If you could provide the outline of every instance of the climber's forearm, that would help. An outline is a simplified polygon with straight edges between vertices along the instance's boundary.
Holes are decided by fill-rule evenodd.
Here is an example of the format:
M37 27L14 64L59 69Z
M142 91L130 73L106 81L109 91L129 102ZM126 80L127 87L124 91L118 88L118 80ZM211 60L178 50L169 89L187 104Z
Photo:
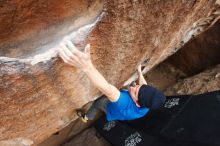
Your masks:
M109 100L115 102L113 101L117 101L118 98L120 93L118 89L106 81L106 80L96 68L91 64L85 71L84 69L84 71L90 80L102 93L106 95Z
M65 41L65 43L61 43L61 45L59 49L59 53L60 57L64 60L64 62L76 67L80 69L84 72L85 72L88 77L91 81L101 92L107 96L110 101L117 101L120 93L118 89L112 85L107 82L106 80L93 65L90 56L90 46L88 43L85 48L85 52L82 52L77 49L71 41Z
M138 77L139 85L141 85L146 84L147 86L147 83L142 73L140 72L138 72Z
M92 83L102 92L104 93L102 94L108 94L108 90L107 89L109 88L109 84L105 79L97 70L92 64L91 66L84 71Z

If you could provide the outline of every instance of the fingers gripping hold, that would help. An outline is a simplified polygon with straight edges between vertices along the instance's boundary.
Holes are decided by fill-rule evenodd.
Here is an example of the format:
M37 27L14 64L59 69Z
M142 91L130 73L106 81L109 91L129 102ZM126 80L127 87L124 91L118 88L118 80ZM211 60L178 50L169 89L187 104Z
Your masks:
M87 44L85 48L85 52L90 58L90 44Z
M74 55L78 56L82 56L84 54L82 52L78 50L70 40L66 40L65 42L66 46Z
M90 54L90 44L87 44L85 48L85 52L86 54Z
M137 71L141 73L142 72L141 65L141 63L138 67Z
M90 56L90 44L87 44L84 52L79 51L74 45L71 41L67 41L67 40L60 44L59 53L60 57L62 58L64 62L81 69L84 70L88 70L88 68L92 66L92 64Z
M59 55L63 60L66 64L68 61L69 60L70 60L69 56L67 55L66 54L64 50L64 48L60 47L59 50Z
M67 48L65 44L60 44L59 52L61 53L59 53L61 57L65 63L68 63L72 65L76 64L76 61L72 59L74 56L72 52Z

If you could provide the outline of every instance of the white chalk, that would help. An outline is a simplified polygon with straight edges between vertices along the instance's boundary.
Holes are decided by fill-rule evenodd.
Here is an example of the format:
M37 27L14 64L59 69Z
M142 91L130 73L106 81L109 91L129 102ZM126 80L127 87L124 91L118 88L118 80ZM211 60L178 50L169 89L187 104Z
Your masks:
M51 46L51 44L48 46L44 46L40 48L35 49L38 50L47 50L43 52L42 52L30 57L26 58L18 59L20 58L14 58L2 56L0 56L0 60L4 62L9 61L15 61L24 62L29 64L34 65L40 62L46 62L52 58L58 55L58 50L60 42L61 42L64 40L70 40L75 44L77 44L81 42L84 42L87 37L89 34L93 29L96 24L101 20L105 13L103 11L92 23L85 25L74 31L69 34L62 39L61 40L61 41L53 43Z

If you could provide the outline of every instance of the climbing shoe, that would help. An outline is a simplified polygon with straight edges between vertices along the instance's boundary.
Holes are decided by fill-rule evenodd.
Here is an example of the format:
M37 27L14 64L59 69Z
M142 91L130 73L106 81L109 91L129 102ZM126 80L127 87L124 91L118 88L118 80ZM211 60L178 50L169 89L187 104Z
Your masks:
M78 117L83 121L81 122L87 123L88 121L88 119L85 113L81 110L77 110L76 113Z

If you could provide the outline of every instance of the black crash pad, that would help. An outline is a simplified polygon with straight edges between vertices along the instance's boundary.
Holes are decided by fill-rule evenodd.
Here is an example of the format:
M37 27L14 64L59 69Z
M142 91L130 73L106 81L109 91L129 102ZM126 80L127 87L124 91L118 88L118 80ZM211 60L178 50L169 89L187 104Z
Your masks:
M95 124L95 126L99 133L105 138L113 145L120 146L143 146L141 145L150 146L176 145L181 146L220 146L220 91L216 91L197 95L191 95L171 96L167 97L164 107L159 110L153 110L149 111L147 115L141 118L135 120L129 121L117 121L107 122L105 116L99 119Z

